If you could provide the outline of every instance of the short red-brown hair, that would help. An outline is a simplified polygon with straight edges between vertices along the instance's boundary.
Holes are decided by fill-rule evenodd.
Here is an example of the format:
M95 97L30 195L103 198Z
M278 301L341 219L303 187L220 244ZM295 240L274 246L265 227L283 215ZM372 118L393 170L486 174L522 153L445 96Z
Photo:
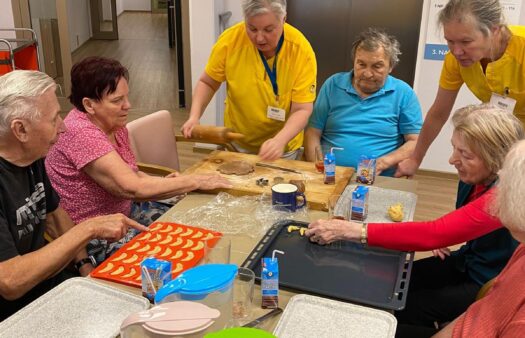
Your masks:
M69 97L70 102L80 111L86 112L82 102L83 98L89 98L100 102L104 96L114 92L121 78L129 79L129 71L118 60L95 56L93 57L88 57L77 63L71 68L71 94Z

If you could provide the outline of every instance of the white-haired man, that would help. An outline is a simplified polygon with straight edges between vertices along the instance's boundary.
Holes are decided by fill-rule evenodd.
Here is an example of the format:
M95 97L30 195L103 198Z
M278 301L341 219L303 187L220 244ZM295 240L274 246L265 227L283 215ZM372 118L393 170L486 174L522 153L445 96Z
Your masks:
M43 159L65 128L59 113L60 107L55 93L56 85L50 77L42 72L17 70L0 77L0 279L0 321L15 312L68 277L63 271L69 263L74 263L81 275L86 275L93 267L85 251L85 246L91 239L100 238L112 241L120 239L130 226L142 231L148 229L120 214L97 217L78 224L75 226L67 214L59 205L59 198L50 183L46 174ZM56 239L46 245L43 235L45 230Z

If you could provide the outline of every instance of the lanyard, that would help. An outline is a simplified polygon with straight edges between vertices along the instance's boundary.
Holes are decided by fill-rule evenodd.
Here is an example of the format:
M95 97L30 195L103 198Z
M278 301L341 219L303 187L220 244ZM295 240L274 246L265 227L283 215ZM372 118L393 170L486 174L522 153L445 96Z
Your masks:
M277 100L278 100L279 94L277 80L277 57L280 50L283 44L284 38L284 34L283 32L279 41L276 49L275 58L273 65L273 70L271 69L270 68L266 59L261 51L258 51L264 66L272 85L273 91L275 95Z

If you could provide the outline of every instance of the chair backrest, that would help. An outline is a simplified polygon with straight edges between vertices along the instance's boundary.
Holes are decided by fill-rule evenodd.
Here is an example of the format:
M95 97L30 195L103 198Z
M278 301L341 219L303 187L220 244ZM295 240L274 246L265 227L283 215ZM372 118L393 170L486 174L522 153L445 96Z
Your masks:
M476 296L476 300L478 300L482 298L491 290L494 283L497 277L495 277L488 281L481 287Z
M142 162L150 164L159 165L179 170L179 161L174 132L172 124L172 120L170 112L166 110L161 110L127 123L127 127L129 134L131 147L135 155L138 162Z

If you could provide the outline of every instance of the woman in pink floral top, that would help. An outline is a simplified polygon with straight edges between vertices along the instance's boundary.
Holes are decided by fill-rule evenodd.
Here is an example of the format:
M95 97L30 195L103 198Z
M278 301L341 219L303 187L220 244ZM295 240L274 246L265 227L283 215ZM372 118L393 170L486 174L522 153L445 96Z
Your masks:
M122 213L131 217L132 201L144 201L168 198L197 189L203 190L230 187L230 182L218 175L187 175L182 178L175 174L164 177L154 177L138 171L135 158L130 148L128 134L126 127L128 112L131 106L128 97L128 70L115 60L98 57L90 57L74 65L71 71L72 91L70 101L75 107L64 120L66 129L49 153L46 159L46 167L50 180L61 198L61 205L76 223L95 216L116 213ZM88 248L96 257L99 262L118 246L109 246L105 243L93 243Z

